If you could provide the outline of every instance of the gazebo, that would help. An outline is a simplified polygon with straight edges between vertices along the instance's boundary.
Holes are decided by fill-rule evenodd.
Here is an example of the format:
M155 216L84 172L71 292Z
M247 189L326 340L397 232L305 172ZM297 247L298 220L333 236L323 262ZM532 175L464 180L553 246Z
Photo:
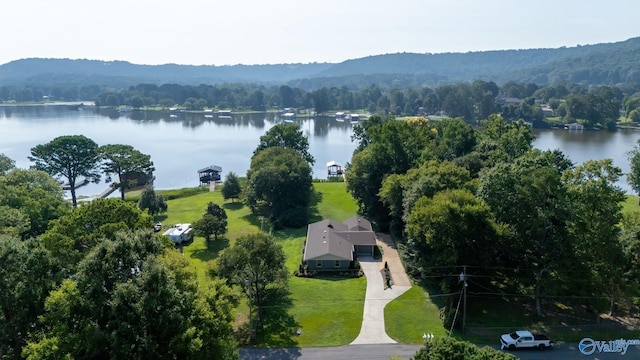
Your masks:
M222 167L215 165L211 165L202 169L198 170L200 182L200 185L208 185L212 182L217 182L221 180Z

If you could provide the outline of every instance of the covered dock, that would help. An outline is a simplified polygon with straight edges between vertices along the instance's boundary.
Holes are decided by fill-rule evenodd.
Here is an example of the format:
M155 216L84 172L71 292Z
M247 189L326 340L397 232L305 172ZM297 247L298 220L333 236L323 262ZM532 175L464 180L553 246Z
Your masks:
M198 171L200 183L201 186L208 185L212 183L219 182L221 179L222 167L215 165L211 165L199 170Z
M341 165L334 161L329 161L331 162L327 162L328 175L329 177L336 176L343 176L343 169Z

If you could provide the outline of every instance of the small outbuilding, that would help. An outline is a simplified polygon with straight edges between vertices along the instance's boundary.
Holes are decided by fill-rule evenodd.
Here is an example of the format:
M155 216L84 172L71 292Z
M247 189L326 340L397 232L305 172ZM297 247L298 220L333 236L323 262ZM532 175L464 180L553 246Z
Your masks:
M200 185L208 185L212 182L217 182L221 180L222 167L215 165L211 165L202 169L198 170L200 182Z
M341 165L334 161L329 161L331 162L327 162L328 175L329 177L334 176L342 176L343 174L343 169Z

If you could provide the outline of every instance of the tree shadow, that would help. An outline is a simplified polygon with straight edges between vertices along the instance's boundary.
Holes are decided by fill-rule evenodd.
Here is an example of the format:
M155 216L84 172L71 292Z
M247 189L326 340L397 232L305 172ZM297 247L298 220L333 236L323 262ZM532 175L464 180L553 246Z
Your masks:
M322 203L323 195L321 192L313 190L310 195L308 211L309 222L311 223L323 220L318 209L318 204Z
M229 239L225 237L219 237L217 241L212 239L210 240L205 249L196 250L191 253L191 257L196 258L204 262L216 259L221 251L229 246Z
M268 347L288 348L295 347L299 344L296 339L297 333L300 328L300 324L289 314L289 310L293 307L293 303L290 297L290 292L287 288L279 287L268 289L267 297L264 307L260 309L262 312L262 324L258 324L257 338L260 343Z
M164 214L158 214L153 217L154 218L154 222L161 222L165 221L168 217L165 212Z
M297 359L302 355L299 348L242 348L239 352L241 359L248 360L278 359Z
M226 202L224 203L223 203L222 207L227 210L234 210L232 211L240 210L245 205L241 202L232 202L230 203Z

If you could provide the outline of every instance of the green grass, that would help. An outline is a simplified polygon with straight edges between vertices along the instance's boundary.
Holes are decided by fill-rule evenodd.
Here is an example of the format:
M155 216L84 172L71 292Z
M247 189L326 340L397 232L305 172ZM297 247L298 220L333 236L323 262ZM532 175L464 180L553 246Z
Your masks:
M439 318L439 310L435 304L430 300L427 293L419 285L413 285L412 288L399 297L390 302L385 308L385 323L387 334L392 338L401 343L410 344L422 344L424 341L422 337L424 333L430 333L438 337L446 336L448 332L443 326Z
M634 212L640 212L640 208L638 196L632 195L627 195L626 201L622 203L622 210L623 214Z
M347 345L357 337L361 326L366 288L366 278L321 277L311 278L299 278L291 275L289 284L293 306L289 311L302 331L300 336L293 336L291 340L295 346L336 346ZM221 192L218 187L215 192L181 191L184 196L168 200L168 213L156 217L156 221L161 221L165 228L176 223L194 222L203 216L209 201L222 206L227 211L229 227L225 239L207 248L203 238L195 237L194 242L183 248L184 255L194 267L201 285L205 285L210 279L207 273L207 263L217 258L220 251L233 244L238 237L260 231L261 219L251 215L250 210L239 201L233 202L223 200ZM393 302L388 305L393 318L401 318L406 325L388 321L395 324L388 328L393 337L403 342L420 343L416 338L416 332L420 340L423 332L423 323L432 324L439 323L437 308L430 302L421 289L417 287L409 291L408 299ZM318 182L313 184L315 193L310 210L311 222L326 218L342 221L357 213L357 204L347 192L345 182ZM302 260L302 251L306 235L306 227L298 229L288 229L273 233L277 240L282 246L287 258L286 267L292 275ZM280 345L278 336L262 338L261 346L271 347ZM238 309L237 317L239 322L246 320L247 307L243 303ZM417 293L420 299L415 299Z
M618 323L609 322L595 323L595 314L585 312L581 306L572 308L562 303L545 303L543 307L546 314L540 317L536 316L532 308L531 299L483 298L468 298L467 331L463 334L454 330L456 337L476 343L495 343L499 335L521 329L527 329L547 334L553 341L558 343L577 342L586 336L602 339L631 338L637 338L637 330L631 330Z

